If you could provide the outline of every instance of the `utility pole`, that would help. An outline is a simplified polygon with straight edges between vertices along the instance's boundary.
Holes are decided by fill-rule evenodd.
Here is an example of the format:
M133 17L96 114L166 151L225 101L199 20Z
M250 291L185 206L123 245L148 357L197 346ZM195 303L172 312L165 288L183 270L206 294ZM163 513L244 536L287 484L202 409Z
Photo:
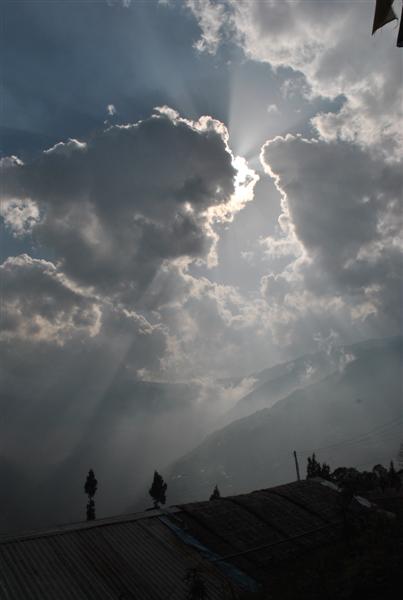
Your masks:
M293 452L295 463L297 478L298 481L300 481L300 475L298 459L296 451L294 450Z

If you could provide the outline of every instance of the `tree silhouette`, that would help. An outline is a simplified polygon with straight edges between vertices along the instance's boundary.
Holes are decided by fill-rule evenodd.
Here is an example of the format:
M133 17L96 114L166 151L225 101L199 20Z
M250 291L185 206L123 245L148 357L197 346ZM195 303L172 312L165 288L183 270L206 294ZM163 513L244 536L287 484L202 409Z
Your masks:
M84 490L88 497L88 501L86 509L86 513L87 521L95 520L96 516L95 509L95 504L94 497L97 490L98 482L92 469L90 469L88 473L84 487Z
M377 464L372 469L373 473L377 476L378 482L377 482L383 493L385 490L388 486L388 471L383 465L379 464Z
M403 469L403 441L400 445L400 446L397 458L398 465L399 469Z
M209 499L210 501L212 500L216 500L221 498L221 495L217 485L216 485Z
M401 480L399 474L396 472L393 461L392 462L391 460L390 465L388 472L388 483L389 487L393 488L397 491L399 491L401 486Z
M164 481L161 475L155 470L153 481L149 493L153 500L155 510L158 509L160 504L165 504L166 500L166 495L167 485Z
M333 481L337 484L343 493L345 495L353 497L353 495L370 491L379 487L379 479L376 473L372 471L372 472L365 471L361 472L354 468L339 467L334 470L331 477Z
M312 457L308 457L307 466L307 473L306 477L307 479L315 477L321 477L330 480L331 478L330 471L330 467L325 463L321 463L316 460L315 452L314 454L313 452Z

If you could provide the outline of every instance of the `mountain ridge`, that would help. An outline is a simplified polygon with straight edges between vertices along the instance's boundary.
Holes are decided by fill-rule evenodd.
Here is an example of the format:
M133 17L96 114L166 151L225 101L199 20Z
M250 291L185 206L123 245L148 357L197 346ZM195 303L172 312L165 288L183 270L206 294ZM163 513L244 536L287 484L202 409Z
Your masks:
M329 374L323 379L304 388L296 390L270 407L234 421L209 435L200 445L174 463L169 470L169 482L170 496L173 501L206 496L216 483L224 493L237 493L264 485L275 485L296 477L292 454L293 449L305 451L335 445L321 452L319 459L331 463L332 468L345 464L352 466L363 463L368 464L393 459L398 450L398 441L395 434L401 435L401 424L403 413L401 372L403 349L403 338L395 337L360 344L359 356L345 365L343 369ZM390 427L365 437L365 433L390 422ZM357 441L343 445L343 440L357 437Z

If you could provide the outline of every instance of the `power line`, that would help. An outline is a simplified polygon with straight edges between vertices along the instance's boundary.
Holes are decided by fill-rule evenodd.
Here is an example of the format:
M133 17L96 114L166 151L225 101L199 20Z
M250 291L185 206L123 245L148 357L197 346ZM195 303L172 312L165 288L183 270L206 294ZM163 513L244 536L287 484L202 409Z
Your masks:
M399 418L384 424L380 425L373 429L352 438L324 446L308 450L301 450L297 452L300 454L310 454L317 451L324 450L340 446L350 445L356 443L361 443L366 441L370 437L377 436L381 436L389 432L393 428L403 424L402 418Z
M377 442L381 441L386 436L392 436L392 429L401 424L397 424L397 425L371 435L354 440L347 443L339 443L324 447L312 450L314 453L318 450L330 450L335 449L339 447L352 448L355 446L364 445L372 445ZM310 452L307 452L305 454L309 456Z

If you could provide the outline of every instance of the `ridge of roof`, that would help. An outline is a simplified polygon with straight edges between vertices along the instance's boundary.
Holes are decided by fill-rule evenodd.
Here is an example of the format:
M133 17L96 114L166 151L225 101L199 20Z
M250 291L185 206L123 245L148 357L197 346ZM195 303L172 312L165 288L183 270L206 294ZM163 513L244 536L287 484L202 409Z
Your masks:
M0 534L0 545L30 540L57 536L77 531L105 527L113 525L160 517L161 516L173 516L185 512L187 507L209 503L209 501L200 501L173 505L167 508L151 509L139 512L123 514L97 519L93 521L83 521L61 524L50 528L24 531L12 534ZM279 490L283 488L299 488L314 485L326 486L336 493L340 491L336 485L318 477L310 479L291 482L267 488L263 488L246 493L228 497L223 496L222 500L259 494ZM356 498L359 503L369 508L367 499L363 502ZM287 501L292 501L289 497Z
M178 507L173 506L166 509L151 509L144 511L124 514L97 519L93 521L81 521L58 525L51 528L25 531L15 534L8 534L0 535L0 545L8 543L61 535L76 531L84 530L113 525L121 523L134 522L138 520L153 518L161 516L174 514L181 511Z

